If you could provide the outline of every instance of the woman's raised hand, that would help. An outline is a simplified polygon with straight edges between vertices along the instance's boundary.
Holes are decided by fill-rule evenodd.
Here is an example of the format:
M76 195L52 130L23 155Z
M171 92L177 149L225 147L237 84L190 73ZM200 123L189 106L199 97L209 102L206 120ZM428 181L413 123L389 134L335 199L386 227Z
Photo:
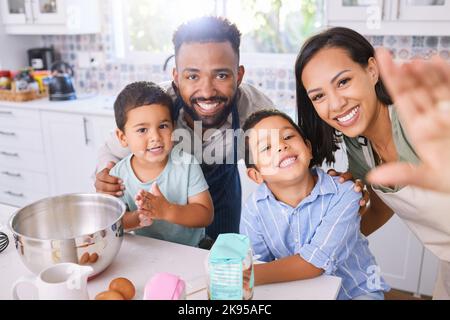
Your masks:
M378 49L376 56L383 81L391 96L397 109L404 129L421 161L419 165L415 166L411 164L398 162L386 164L376 168L370 172L367 178L371 183L387 185L391 184L402 185L412 185L436 191L450 193L450 65L441 58L436 57L428 61L414 61L400 65L395 64L389 52L384 49Z

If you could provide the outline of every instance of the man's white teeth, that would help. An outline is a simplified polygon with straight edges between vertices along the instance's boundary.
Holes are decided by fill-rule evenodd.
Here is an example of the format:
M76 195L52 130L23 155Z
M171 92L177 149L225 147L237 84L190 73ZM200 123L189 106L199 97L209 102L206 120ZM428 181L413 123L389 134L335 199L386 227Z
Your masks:
M279 168L284 168L290 165L296 161L297 157L292 157L288 158L282 161L279 166L281 167Z
M338 118L336 119L340 122L346 122L350 120L356 115L359 110L360 107L359 106L355 108L350 112L350 113L343 117Z
M201 106L199 107L205 110L212 110L216 108L216 107L220 104L216 102L214 103L200 103L199 101L198 105Z

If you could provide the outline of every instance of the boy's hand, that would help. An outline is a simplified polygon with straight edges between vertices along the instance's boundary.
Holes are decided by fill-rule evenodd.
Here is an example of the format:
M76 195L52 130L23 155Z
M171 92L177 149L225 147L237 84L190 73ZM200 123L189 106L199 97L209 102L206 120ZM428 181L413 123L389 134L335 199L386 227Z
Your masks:
M353 177L352 173L348 172L343 172L345 173L335 171L334 169L330 169L327 173L331 176L340 176L339 183L343 183L350 180L355 182L354 191L357 192L362 192L362 197L359 203L360 207L359 213L362 215L365 213L367 204L369 200L369 193L364 183L359 179L354 180Z
M159 189L158 185L154 182L151 187L151 192L148 192L141 189L135 198L138 209L141 213L149 218L153 219L164 220L168 220L171 204L164 196Z
M114 167L115 163L113 162L109 162L106 168L96 174L96 178L95 183L96 192L103 193L115 196L122 196L123 194L124 186L122 185L122 181L118 178L110 175L110 170Z
M138 210L135 212L137 212L139 220L139 226L142 227L146 227L152 225L153 221L151 217L149 215L147 211L142 211Z

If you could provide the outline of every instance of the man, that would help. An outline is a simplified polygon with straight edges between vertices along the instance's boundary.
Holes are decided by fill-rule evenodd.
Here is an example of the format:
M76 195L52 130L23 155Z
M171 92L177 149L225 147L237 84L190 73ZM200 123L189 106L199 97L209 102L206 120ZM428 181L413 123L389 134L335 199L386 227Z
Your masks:
M175 109L176 127L187 130L195 140L196 134L201 136L202 150L224 150L222 160L209 165L200 159L202 169L209 186L214 205L214 221L206 230L206 235L215 240L220 233L239 233L241 203L241 187L237 165L237 146L236 139L226 139L226 129L238 130L250 114L260 109L274 108L273 103L264 95L252 86L242 83L245 71L244 67L239 64L240 33L236 26L225 19L216 17L202 17L181 25L174 34L173 41L175 52L175 67L173 71L173 81L171 85L165 85L168 94L174 99ZM121 187L117 178L110 176L109 171L115 162L129 154L129 150L121 148L116 138L112 136L100 151L98 171L95 185L96 191L121 196ZM194 130L196 121L202 124L202 131ZM215 132L207 129L218 129Z

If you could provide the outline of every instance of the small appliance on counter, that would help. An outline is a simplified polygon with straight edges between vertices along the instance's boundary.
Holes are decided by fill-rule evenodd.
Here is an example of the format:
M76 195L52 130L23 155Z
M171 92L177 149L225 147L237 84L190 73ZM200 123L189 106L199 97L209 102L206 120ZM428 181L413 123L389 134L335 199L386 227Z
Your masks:
M51 71L52 75L49 82L49 97L50 101L63 101L72 100L76 99L76 95L73 83L74 69L67 63L62 61L58 61L53 63L51 67Z
M27 51L28 55L29 66L33 68L35 70L50 70L50 69L52 65L55 60L55 53L53 48L48 48L44 47L42 48L34 48L30 49Z

